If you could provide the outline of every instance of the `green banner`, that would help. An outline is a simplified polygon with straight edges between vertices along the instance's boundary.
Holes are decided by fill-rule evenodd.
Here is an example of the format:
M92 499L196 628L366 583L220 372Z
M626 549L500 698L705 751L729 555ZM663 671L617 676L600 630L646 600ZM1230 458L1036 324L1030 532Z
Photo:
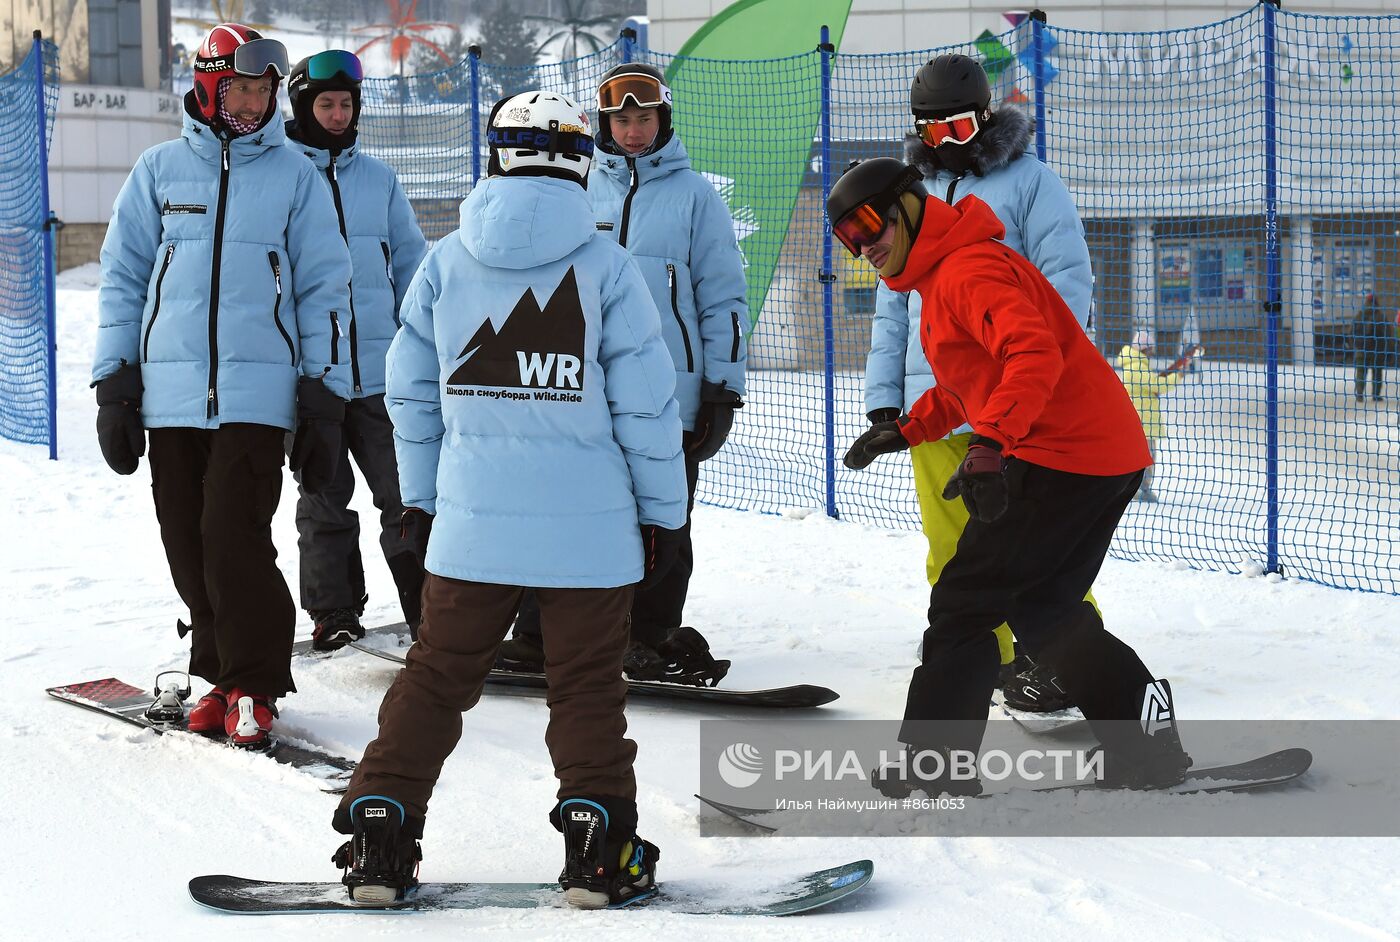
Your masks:
M726 200L735 219L736 236L746 261L750 312L755 325L760 317L820 126L821 106L821 58L817 51L822 25L829 26L831 43L839 48L852 0L738 0L711 19L684 45L666 73L674 97L673 122L689 150L695 169L705 174Z

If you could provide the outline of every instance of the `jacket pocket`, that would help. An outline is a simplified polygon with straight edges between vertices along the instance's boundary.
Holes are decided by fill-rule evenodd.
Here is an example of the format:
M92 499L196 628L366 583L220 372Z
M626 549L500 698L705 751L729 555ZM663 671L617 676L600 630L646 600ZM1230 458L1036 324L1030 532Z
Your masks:
M280 305L282 297L282 288L280 276L280 259L275 251L268 251L268 259L273 274L276 293L273 313L276 326L286 344L291 364L296 365L295 351L292 339L280 320Z
M338 356L338 345L341 335L341 330L337 312L332 310L329 314L331 325L330 362L333 365L338 365L339 361Z
M681 334L686 357L686 372L694 372L694 362L692 345L686 325L679 310L678 301L678 289L675 264L668 263L666 267L667 271L671 308Z
M385 264L386 277L392 294L396 294L396 289L392 266L392 260L390 247L386 241L381 240L380 244ZM396 327L402 327L396 301L391 297L391 304L393 304L393 314Z
M151 317L147 324L145 335L143 339L142 354L142 362L149 362L149 346L151 333L160 309L163 282L175 251L175 242L168 244L156 282L154 302Z

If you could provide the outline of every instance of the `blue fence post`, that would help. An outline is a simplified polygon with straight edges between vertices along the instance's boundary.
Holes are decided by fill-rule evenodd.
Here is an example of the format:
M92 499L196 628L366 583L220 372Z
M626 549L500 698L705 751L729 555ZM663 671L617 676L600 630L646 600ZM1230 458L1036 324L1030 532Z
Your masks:
M1037 158L1044 163L1047 158L1047 132L1045 116L1045 77L1044 32L1047 21L1046 13L1037 9L1030 12L1032 31L1034 66L1033 82L1035 95L1035 135Z
M621 63L629 63L634 61L635 55L635 44L637 37L637 32L634 28L626 27L621 30L620 35L621 39L620 48Z
M480 180L480 159L481 147L480 124L480 68L481 46L473 44L468 49L468 57L470 73L471 103L471 166L473 187Z
M33 59L35 66L35 95L40 167L42 224L44 248L44 275L46 342L46 372L49 437L49 456L51 460L57 460L57 402L56 337L54 233L55 219L51 211L48 172L47 130L48 124L45 103L45 59L41 30L33 30Z
M831 58L836 50L830 41L829 26L823 25L820 32L821 80L821 167L823 230L822 266L819 276L823 293L825 442L825 485L826 511L829 517L838 517L835 488L836 467L834 361L835 357L833 245L831 223L826 217L826 202L831 190L830 160L831 156Z
M1279 418L1279 330L1282 311L1278 225L1277 57L1276 30L1277 0L1261 0L1263 20L1264 71L1265 221L1266 299L1264 306L1266 341L1266 404L1267 572L1281 572L1279 557Z

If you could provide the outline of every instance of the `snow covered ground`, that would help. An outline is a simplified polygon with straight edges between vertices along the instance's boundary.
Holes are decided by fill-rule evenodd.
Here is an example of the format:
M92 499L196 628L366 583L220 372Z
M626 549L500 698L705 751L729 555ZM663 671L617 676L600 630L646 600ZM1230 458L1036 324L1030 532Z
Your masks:
M489 911L413 915L239 918L206 913L188 900L184 884L195 873L223 872L274 879L335 879L329 857L340 839L328 827L334 802L307 779L261 758L146 734L46 698L47 686L112 675L140 684L186 661L173 624L186 614L170 586L148 493L148 465L127 479L109 473L96 447L88 373L96 314L96 268L61 275L59 296L60 462L48 462L42 449L0 442L0 597L5 626L0 659L0 755L7 822L0 857L0 936L9 939L301 939L331 933L380 938L457 938L472 932L512 938L567 939L684 933L689 939L1192 939L1395 939L1400 896L1400 842L1395 839L699 838L696 823L698 721L711 714L639 701L631 707L644 832L663 847L662 878L711 877L743 887L757 874L797 872L868 856L877 864L874 884L853 900L825 914L764 922L639 912ZM689 614L722 656L734 656L733 687L804 681L833 686L843 697L823 715L891 719L899 714L927 601L921 536L803 515L773 516L703 508L696 512L697 560ZM1394 597L1151 563L1109 562L1096 590L1112 626L1173 682L1181 713L1204 718L1397 719L1400 605ZM549 881L558 871L561 841L545 821L555 787L543 743L544 705L535 699L488 696L466 720L466 733L434 796L425 844L424 879ZM356 757L375 732L375 710L394 669L379 659L351 652L296 667L299 694L284 700L283 724L293 733ZM391 580L366 539L371 623L397 620ZM294 493L288 488L275 526L285 574L296 585ZM373 519L369 500L359 499L362 519ZM1248 801L1287 800L1263 793Z

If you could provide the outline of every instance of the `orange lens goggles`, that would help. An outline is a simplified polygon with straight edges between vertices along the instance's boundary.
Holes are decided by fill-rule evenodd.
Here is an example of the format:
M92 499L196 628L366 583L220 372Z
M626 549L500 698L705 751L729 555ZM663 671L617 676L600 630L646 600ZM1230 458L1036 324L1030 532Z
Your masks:
M916 130L922 142L929 147L936 147L943 143L962 144L969 143L980 129L980 122L975 111L969 111L944 118L932 119L918 119L915 123Z
M864 247L871 245L878 241L886 226L885 218L868 203L856 207L833 224L833 233L852 255L859 258Z
M625 73L610 78L601 85L598 92L598 109L600 113L611 113L621 110L630 98L633 104L642 108L654 108L663 105L670 106L672 102L670 89L654 77L645 73Z

